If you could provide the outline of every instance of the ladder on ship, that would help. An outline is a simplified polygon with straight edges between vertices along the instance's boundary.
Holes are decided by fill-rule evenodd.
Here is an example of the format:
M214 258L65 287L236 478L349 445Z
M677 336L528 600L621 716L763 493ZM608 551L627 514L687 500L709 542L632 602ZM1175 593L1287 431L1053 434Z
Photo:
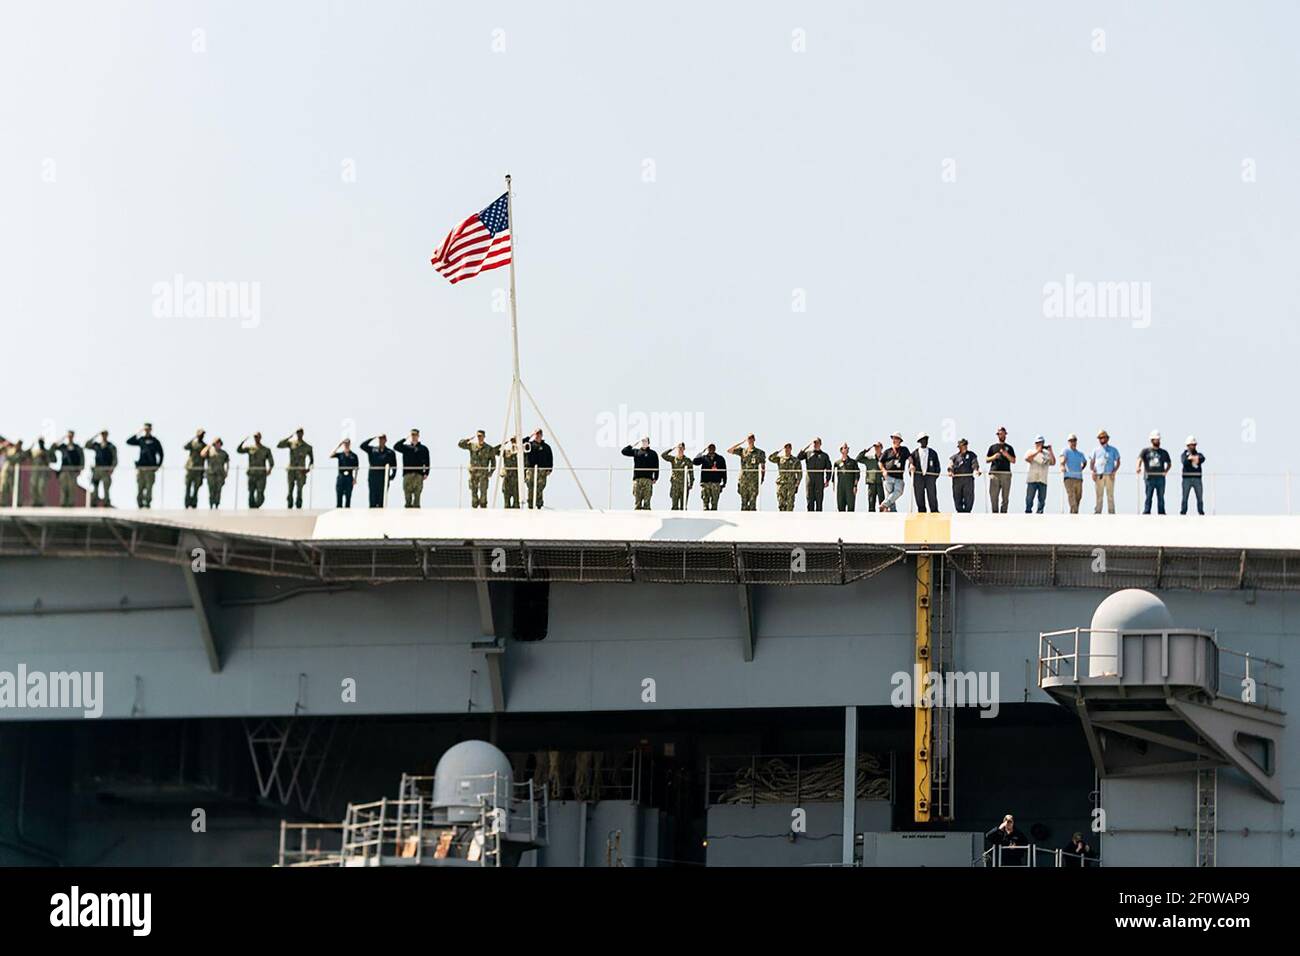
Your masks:
M935 709L932 720L931 783L931 818L949 822L954 816L953 797L953 774L955 709L946 692L947 682L942 706ZM945 676L955 668L955 596L956 572L944 557L939 557L936 562L937 571L932 606L933 635L932 646L933 671Z
M916 553L916 615L915 678L923 682L930 673L938 675L940 695L936 705L915 707L914 773L915 777L914 821L922 823L948 821L953 818L953 774L955 711L946 691L951 685L945 678L955 667L955 595L956 573L943 554Z
M1196 867L1215 867L1217 846L1217 769L1211 767L1198 770L1196 776Z

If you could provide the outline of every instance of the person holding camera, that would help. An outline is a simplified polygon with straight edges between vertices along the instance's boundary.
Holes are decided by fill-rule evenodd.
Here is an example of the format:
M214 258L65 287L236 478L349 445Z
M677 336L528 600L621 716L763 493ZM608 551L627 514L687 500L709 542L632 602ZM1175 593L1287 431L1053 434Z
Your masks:
M1011 467L1017 460L1014 448L1006 442L1007 430L1004 425L996 431L997 442L989 446L986 455L989 477L990 513L1007 513L1012 479Z
M1084 867L1092 856L1092 849L1084 840L1081 832L1075 832L1063 848L1061 863L1063 867Z
M1186 447L1181 456L1182 468L1182 502L1180 514L1187 514L1190 494L1195 493L1197 513L1204 516L1202 482L1204 455L1199 451L1196 437L1189 435L1186 442Z
M1042 434L1035 436L1033 449L1026 458L1028 468L1025 513L1032 513L1035 498L1037 498L1037 513L1042 514L1045 506L1047 493L1047 481L1050 467L1056 464L1056 458L1051 445L1045 443L1045 438Z

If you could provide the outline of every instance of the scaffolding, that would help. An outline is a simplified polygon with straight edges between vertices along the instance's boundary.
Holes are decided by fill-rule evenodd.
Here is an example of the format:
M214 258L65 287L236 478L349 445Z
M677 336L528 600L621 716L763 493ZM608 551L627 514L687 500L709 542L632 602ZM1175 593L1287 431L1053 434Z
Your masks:
M465 821L457 808L434 805L434 776L402 774L398 797L348 805L344 820L338 824L281 821L278 867L468 866L495 867L515 865L522 853L548 844L549 802L545 789L536 787L531 780L517 784L496 772L462 778L475 781L477 813Z

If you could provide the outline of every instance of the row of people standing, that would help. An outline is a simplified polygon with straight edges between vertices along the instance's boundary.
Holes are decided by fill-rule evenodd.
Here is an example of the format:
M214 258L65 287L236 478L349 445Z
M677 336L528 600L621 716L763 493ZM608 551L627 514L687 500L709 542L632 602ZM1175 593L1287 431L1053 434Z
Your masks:
M37 507L45 505L47 481L52 473L58 478L60 508L78 505L79 478L86 469L87 453L93 455L88 502L92 507L112 507L111 492L113 476L119 464L117 448L107 430L81 445L70 430L61 442L48 445L43 437L27 446L22 440L11 441L0 435L0 507L18 503ZM390 446L384 433L361 441L359 450L367 456L367 480L370 508L385 507L391 482L401 473L404 504L406 508L420 508L423 487L431 468L429 448L421 443L419 429L411 429L408 437ZM206 486L209 508L219 508L230 471L230 456L221 437L207 438L206 430L200 427L183 445L184 507L197 509L201 493ZM470 481L474 507L487 507L487 485L499 453L503 462L503 490L506 508L520 507L514 442L504 447L487 444L482 431L458 444L471 452ZM138 508L151 509L158 474L165 460L165 449L148 422L125 442L139 450L135 464ZM286 508L301 509L309 474L316 463L314 450L301 427L274 446L288 452ZM249 509L260 509L265 501L267 481L276 464L273 448L263 443L260 431L240 441L236 452L247 456L246 479ZM539 428L523 446L529 507L542 507L546 482L553 468L552 453ZM335 506L349 508L362 465L350 439L343 439L328 456L336 461ZM26 501L17 501L21 475L29 476Z
M794 511L798 489L804 485L807 511L821 511L831 486L838 511L855 511L860 486L866 490L868 511L896 511L910 475L918 512L939 511L938 486L942 465L925 432L917 435L915 449L907 449L899 432L892 433L888 449L879 441L853 456L846 442L833 460L817 438L796 453L789 442L770 455L757 446L753 433L725 450L740 459L738 487L741 510L755 510L768 463L775 466L779 510ZM50 447L40 438L29 447L0 437L0 506L16 502L19 471L30 474L28 504L43 505L49 474L57 474L60 506L71 507L78 497L78 481L91 454L89 504L111 507L111 487L119 456L106 431L80 445L72 432ZM1070 513L1079 512L1086 469L1096 493L1095 513L1115 512L1115 481L1122 459L1103 428L1092 454L1081 453L1073 433L1059 457L1040 434L1024 460L1028 467L1025 512L1044 512L1050 468L1060 466ZM632 490L636 509L649 509L662 460L671 468L670 495L672 510L684 510L698 473L703 509L717 510L728 479L726 460L713 444L692 457L683 445L656 453L645 439L621 452L634 459ZM401 472L404 506L417 509L430 471L430 452L416 428L390 448L383 433L362 441L359 449L365 455L370 507L385 507L391 482ZM488 508L490 480L500 461L503 502L506 508L519 508L519 462L513 441L492 446L481 430L457 444L468 453L471 507ZM203 428L184 444L185 507L195 509L206 484L209 508L219 508L231 461L220 437L208 441ZM125 443L136 448L137 507L151 508L157 474L164 462L164 449L148 422ZM988 470L990 511L1005 513L1009 505L1012 466L1019 460L1002 427L982 459ZM1165 513L1165 483L1173 461L1154 430L1137 464L1146 482L1145 512ZM316 459L301 427L274 446L288 452L286 507L301 508L308 477ZM523 469L529 507L543 507L546 484L555 463L540 428L523 443ZM947 463L955 511L973 511L976 478L981 476L981 460L962 438ZM248 507L263 507L267 480L276 462L259 431L239 442L237 453L247 455ZM349 440L343 439L329 456L337 462L336 507L349 507L362 465ZM1204 514L1202 480L1204 457L1192 435L1182 454L1182 513L1194 496L1198 514Z
M89 501L93 506L111 506L111 491L113 474L118 464L117 447L109 441L107 430L80 445L76 440L74 432L68 431L62 441L48 444L43 436L28 444L21 440L9 440L0 435L0 454L4 459L0 467L0 506L23 504L39 507L45 504L47 486L51 475L56 476L60 507L72 507L77 503L79 488L78 480L87 467L87 452L91 459ZM19 501L19 491L23 474L29 477L27 502Z
M906 480L910 475L917 512L939 512L938 485L943 469L938 451L930 447L928 433L918 433L913 450L903 444L902 434L894 431L887 449L880 441L854 455L846 442L834 461L822 448L822 439L815 439L797 453L790 442L771 455L758 447L753 433L726 450L740 459L739 495L741 511L756 510L760 485L765 481L768 463L777 466L776 488L779 511L794 511L799 485L804 484L807 511L823 511L826 491L834 485L836 508L843 513L855 510L860 484L866 488L868 511L894 512L906 489ZM1035 436L1033 449L1024 456L1027 467L1025 513L1044 513L1051 468L1060 467L1070 513L1078 513L1082 503L1085 470L1092 480L1096 497L1094 513L1115 512L1115 479L1122 461L1104 428L1097 434L1098 446L1090 455L1078 450L1078 436L1071 433L1059 458L1043 435ZM697 456L689 456L683 443L659 453L651 449L648 437L623 448L621 454L633 458L633 497L636 510L649 510L662 459L671 470L670 498L672 510L685 510L687 496L694 483L694 467L700 468L701 496L705 510L717 510L721 490L727 483L726 462L712 443ZM982 459L987 468L990 512L1007 513L1010 499L1013 467L1019 460L1003 426ZM963 437L948 460L945 473L951 479L953 507L959 514L974 510L976 477L982 477L981 460ZM1165 483L1173 462L1157 431L1152 431L1149 446L1139 456L1138 473L1145 475L1146 497L1143 514L1150 514L1153 504L1165 515ZM1190 497L1194 497L1198 514L1204 514L1202 480L1204 459L1195 437L1189 435L1181 458L1183 481L1182 513L1186 515Z

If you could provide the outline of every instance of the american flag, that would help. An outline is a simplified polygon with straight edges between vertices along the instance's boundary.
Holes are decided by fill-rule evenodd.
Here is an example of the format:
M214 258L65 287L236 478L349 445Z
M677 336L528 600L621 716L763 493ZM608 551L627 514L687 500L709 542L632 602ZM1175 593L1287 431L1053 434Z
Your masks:
M470 216L451 231L432 257L431 262L435 269L453 284L486 271L507 265L511 262L511 239L508 217L508 196L504 194L482 211Z

